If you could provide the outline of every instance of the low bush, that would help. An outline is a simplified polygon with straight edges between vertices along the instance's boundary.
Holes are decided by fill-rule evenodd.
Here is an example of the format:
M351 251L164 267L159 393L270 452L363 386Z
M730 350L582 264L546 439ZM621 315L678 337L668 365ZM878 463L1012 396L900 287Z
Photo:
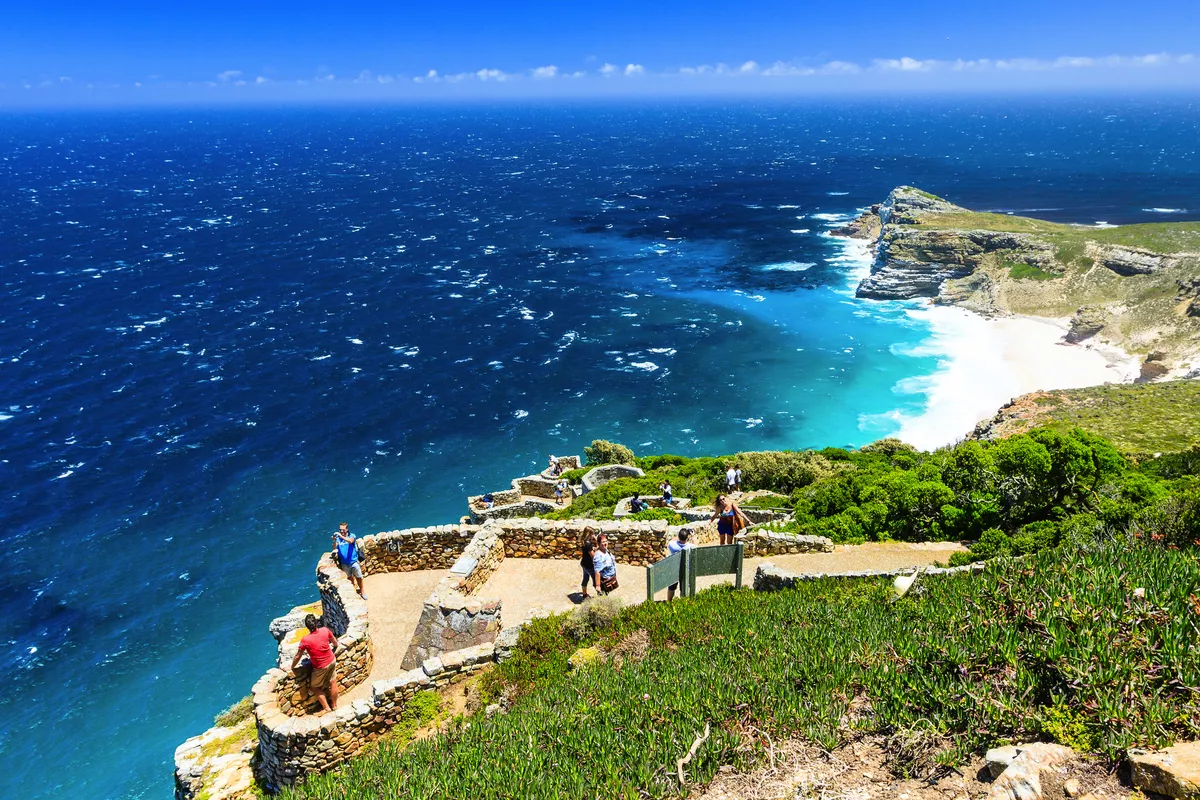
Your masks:
M634 514L628 515L625 519L640 521L659 520L666 520L671 525L680 525L685 524L686 520L675 511L669 508L650 508Z
M217 715L214 720L214 725L218 727L234 727L251 716L254 711L253 696L246 696Z
M1116 759L1130 746L1157 747L1200 736L1200 629L1200 565L1194 553L1123 539L1088 548L1044 550L1003 570L925 578L922 591L892 602L889 582L820 580L769 595L719 587L681 601L627 607L605 627L576 639L563 634L563 617L536 620L524 630L513 658L496 667L494 683L515 700L508 714L476 718L401 752L383 748L282 794L289 798L437 798L678 797L710 781L723 765L746 769L766 756L766 741L795 737L832 749L863 733L907 731L923 725L936 733L926 756L941 763L957 763L998 743L1048 737ZM617 667L598 663L583 674L569 672L565 658L582 644L608 646L641 629L648 637L645 659ZM675 763L707 724L712 732L687 767L688 787L674 781ZM865 705L871 714L851 714Z
M621 609L621 600L609 595L603 595L585 600L582 604L565 615L561 620L561 629L564 636L575 642L582 642L595 637L598 633L611 628Z
M636 459L631 449L623 445L605 440L593 440L592 444L584 448L585 460L586 465L591 466L610 464L635 465Z

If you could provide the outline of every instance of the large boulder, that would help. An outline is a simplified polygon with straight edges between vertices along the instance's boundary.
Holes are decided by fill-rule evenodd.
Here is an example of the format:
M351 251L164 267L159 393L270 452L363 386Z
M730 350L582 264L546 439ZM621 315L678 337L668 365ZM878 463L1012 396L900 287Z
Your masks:
M1077 756L1072 749L1061 745L1048 743L1031 743L1008 748L1001 755L1000 750L989 751L987 758L990 771L995 774L994 761L1001 762L1015 751L1010 761L993 783L990 796L991 800L1039 800L1047 795L1047 785L1054 781L1059 784L1058 796L1062 796L1061 785L1063 779L1060 769Z
M1181 800L1200 800L1200 741L1177 744L1159 752L1149 752L1141 750L1129 750L1129 758L1133 783L1139 789L1164 795Z

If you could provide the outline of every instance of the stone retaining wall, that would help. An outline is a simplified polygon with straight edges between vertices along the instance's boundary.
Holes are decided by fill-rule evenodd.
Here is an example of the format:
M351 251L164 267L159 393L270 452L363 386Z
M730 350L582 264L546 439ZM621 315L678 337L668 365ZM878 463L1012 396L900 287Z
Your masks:
M948 575L969 572L981 572L986 568L984 563L978 562L951 568L926 567L909 567L892 570L870 570L835 574L821 573L791 573L769 563L760 565L756 571L753 583L755 591L774 591L793 588L799 583L830 578L839 579L864 578L894 578L904 575L911 575L919 571L924 575Z
M275 701L278 685L285 673L277 668L268 672L253 688L260 756L256 776L271 791L293 784L305 776L330 770L356 754L363 746L376 740L396 724L410 699L419 691L436 689L461 680L491 664L494 659L494 647L487 644L446 654L396 678L373 683L371 699L361 699L330 713L317 716L291 717L282 712Z
M611 552L619 563L642 566L658 561L665 556L667 543L673 535L666 520L632 521L601 521L583 518L566 520L549 520L537 518L501 520L497 522L506 557L564 559L578 560L582 542L589 535L598 537L601 533L608 534Z
M381 532L358 539L363 570L366 575L427 569L445 569L451 567L461 554L479 529L478 525L442 525L438 526Z
M606 465L592 469L584 475L581 481L584 494L591 492L603 485L619 478L632 477L643 477L645 473L640 468L623 465Z
M317 584L321 599L323 624L331 629L338 639L336 676L339 686L344 690L356 686L368 677L373 665L373 654L370 640L366 605L342 570L336 566L330 554L325 554L318 563ZM286 671L278 683L278 707L284 715L298 716L313 712L320 708L319 701L309 693L307 682L311 669L306 662L297 668L296 675ZM299 638L307 632L302 627L280 641L279 662L281 666L290 666Z
M743 543L745 548L744 553L745 557L756 557L772 555L784 555L820 552L833 552L834 546L831 540L826 537L802 535L761 530L752 528L737 537L737 541Z
M471 509L469 519L476 524L482 524L490 520L531 517L561 508L554 501L529 498L522 501L503 505L499 504L490 509L482 510Z
M555 499L555 486L559 479L535 475L516 479L515 484L521 495L528 496Z
M452 567L450 575L441 581L432 594L424 601L420 618L401 666L406 669L416 668L429 658L445 652L490 642L495 638L501 627L501 604L499 600L474 597L475 591L488 580L505 556L505 550L499 534L499 527L493 523L481 528Z

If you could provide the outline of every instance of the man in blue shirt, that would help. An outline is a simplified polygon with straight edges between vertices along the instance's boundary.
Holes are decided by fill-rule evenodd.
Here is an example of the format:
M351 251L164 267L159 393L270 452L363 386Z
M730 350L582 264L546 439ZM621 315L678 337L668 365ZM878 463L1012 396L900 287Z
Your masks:
M359 550L357 546L356 537L350 534L348 528L348 523L342 521L339 525L339 531L333 537L335 545L334 554L338 564L355 585L360 595L366 599L363 581L363 573L361 568Z
M694 548L694 544L688 542L689 532L687 528L681 528L678 532L676 540L669 542L668 547L668 556L673 555L687 549ZM668 602L672 601L678 588L679 584L675 583L668 586L668 594L667 598Z

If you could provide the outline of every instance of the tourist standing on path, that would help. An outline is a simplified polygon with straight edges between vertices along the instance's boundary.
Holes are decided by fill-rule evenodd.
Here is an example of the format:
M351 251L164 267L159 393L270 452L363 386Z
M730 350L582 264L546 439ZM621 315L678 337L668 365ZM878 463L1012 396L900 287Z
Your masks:
M671 541L668 545L669 557L686 549L694 548L694 545L688 542L689 532L686 528L681 528L678 532L676 540ZM678 582L669 586L667 590L667 598L668 602L672 601L679 585Z
M714 505L714 512L709 521L718 521L719 545L733 544L736 533L749 525L750 521L731 498L726 495L720 495Z
M565 478L561 478L556 482L554 491L557 505L562 505L564 497L568 487L568 483Z
M298 650L293 659L291 667L293 673L302 657L307 653L311 667L309 685L311 692L315 694L322 708L326 712L337 708L337 701L339 693L335 675L336 663L335 653L338 646L338 640L330 629L321 625L321 619L309 613L303 622L310 633L301 639Z
M584 541L581 548L581 556L580 563L583 570L583 579L581 585L581 594L584 599L590 597L587 587L590 580L598 595L602 594L595 567L594 556L596 549L595 542L590 535Z
M664 479L659 488L662 490L662 500L665 506L671 506L673 499L673 491L669 480Z
M617 580L615 559L608 548L608 538L606 534L600 534L597 543L597 549L593 556L595 572L600 582L600 589L604 594L608 594L617 589L619 585Z
M737 470L732 464L727 468L726 475L726 486L728 494L736 490L737 474Z
M339 525L339 531L334 536L334 554L340 567L355 585L360 595L365 601L366 597L364 586L359 551L355 537L349 533L348 523L342 521Z
M735 487L736 491L741 492L742 488L743 472L740 466L735 466Z

